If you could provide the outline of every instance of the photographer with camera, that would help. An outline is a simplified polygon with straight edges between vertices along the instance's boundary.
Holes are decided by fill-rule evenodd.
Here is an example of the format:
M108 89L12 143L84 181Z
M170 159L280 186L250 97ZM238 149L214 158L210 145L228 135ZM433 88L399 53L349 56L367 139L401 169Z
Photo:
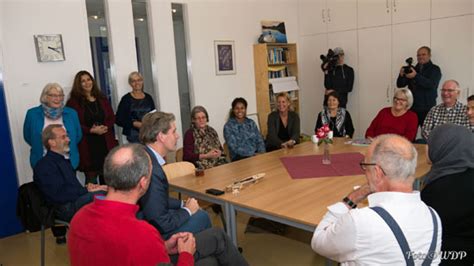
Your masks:
M411 58L406 59L407 66L401 67L399 75L397 79L397 87L400 88L407 86L411 91L414 98L414 102L411 110L417 114L418 118L418 125L422 127L425 117L431 108L436 105L437 89L441 76L441 71L439 67L431 62L431 49L426 46L422 46L417 51L417 59L418 63L413 68Z
M323 105L327 106L328 95L333 92L338 92L340 99L340 107L346 108L347 100L348 93L352 91L353 87L354 79L354 72L352 68L344 63L344 52L342 48L337 47L333 50L329 49L327 56L321 55L320 57L323 62L321 66L323 73L324 71L325 77L324 83L325 89L325 95Z

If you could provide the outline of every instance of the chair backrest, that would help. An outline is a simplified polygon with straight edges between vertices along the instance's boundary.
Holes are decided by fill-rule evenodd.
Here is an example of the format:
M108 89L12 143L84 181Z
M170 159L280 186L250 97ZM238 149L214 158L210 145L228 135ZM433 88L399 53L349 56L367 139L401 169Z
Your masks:
M20 186L19 189L17 203L17 215L20 219L23 225L28 231L33 232L41 230L41 225L44 225L46 228L50 226L54 223L54 208L48 205L44 199L43 195L34 182L30 182Z
M227 161L230 162L231 162L229 149L227 143L224 142L223 146L224 152L226 156Z
M195 173L195 165L189 162L176 162L174 163L166 164L162 167L168 179L170 179Z
M183 148L178 148L180 149L176 150L175 160L176 162L180 162L183 161Z

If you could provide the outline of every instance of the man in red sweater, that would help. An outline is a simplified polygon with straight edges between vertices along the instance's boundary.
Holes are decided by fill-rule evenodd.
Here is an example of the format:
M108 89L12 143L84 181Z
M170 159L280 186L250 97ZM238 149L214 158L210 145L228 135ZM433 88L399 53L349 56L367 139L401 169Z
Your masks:
M104 161L104 176L110 190L104 198L96 197L93 203L82 208L73 218L69 234L68 246L71 265L156 265L160 263L171 263L169 255L178 254L177 265L195 265L193 256L196 250L196 242L194 236L190 233L178 233L171 236L168 240L164 241L159 232L152 226L145 221L138 220L135 215L139 208L136 204L139 198L145 194L150 183L151 173L151 161L143 146L136 144L129 144L112 150Z

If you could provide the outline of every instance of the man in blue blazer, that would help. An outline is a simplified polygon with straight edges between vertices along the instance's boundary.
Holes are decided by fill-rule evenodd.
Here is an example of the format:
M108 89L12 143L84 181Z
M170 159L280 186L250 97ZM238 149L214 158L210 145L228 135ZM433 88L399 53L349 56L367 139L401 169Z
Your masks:
M146 115L142 120L142 124L139 137L141 142L146 145L146 151L150 155L152 163L152 177L150 186L146 194L140 199L139 203L143 217L146 220L160 231L164 238L167 239L176 232L186 232L197 233L211 227L211 223L207 212L201 210L196 199L190 197L186 202L169 197L169 183L161 165L165 164L164 158L168 152L176 151L176 146L179 135L176 130L175 118L173 114L158 112L154 112Z

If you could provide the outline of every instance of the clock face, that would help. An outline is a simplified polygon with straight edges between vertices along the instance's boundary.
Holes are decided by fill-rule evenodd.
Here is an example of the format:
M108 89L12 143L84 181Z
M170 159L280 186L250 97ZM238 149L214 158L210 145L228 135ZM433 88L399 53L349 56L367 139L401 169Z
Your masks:
M34 35L37 56L38 62L64 61L65 59L62 38L61 34L54 34L50 35Z

